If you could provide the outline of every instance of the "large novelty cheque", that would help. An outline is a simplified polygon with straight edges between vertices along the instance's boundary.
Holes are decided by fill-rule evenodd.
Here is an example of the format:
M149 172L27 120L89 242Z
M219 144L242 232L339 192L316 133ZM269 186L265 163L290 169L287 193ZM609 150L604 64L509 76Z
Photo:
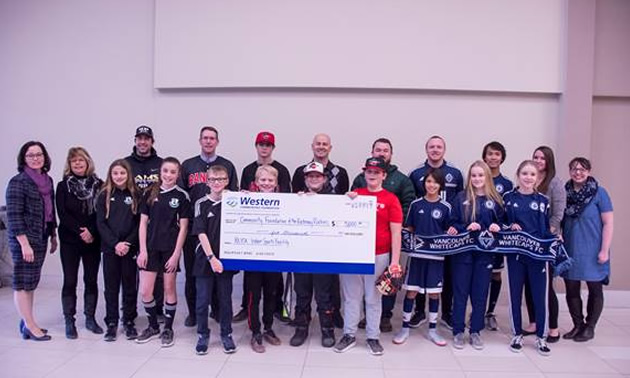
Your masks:
M375 253L376 197L360 196L354 199L341 195L318 195L275 193L229 192L224 194L221 217L221 239L220 256L226 270L326 273L372 274L374 270Z
M542 239L534 237L522 231L502 231L494 233L487 230L474 232L467 232L456 235L421 236L407 230L403 230L402 239L402 251L413 257L430 254L437 255L451 255L471 251L479 251L489 253L497 253L510 254L514 253L526 255L534 259L548 261L556 266L555 272L559 274L570 266L571 260L567 255L562 243L556 238L550 238Z

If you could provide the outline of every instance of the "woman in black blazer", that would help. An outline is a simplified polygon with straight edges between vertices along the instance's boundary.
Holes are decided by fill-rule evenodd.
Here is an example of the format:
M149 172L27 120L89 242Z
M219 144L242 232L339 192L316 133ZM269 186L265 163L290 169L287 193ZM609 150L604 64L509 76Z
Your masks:
M75 323L79 266L82 262L83 267L85 328L96 334L102 334L103 330L96 322L95 317L98 295L97 279L101 259L99 238L96 222L95 202L103 182L94 172L94 163L88 152L83 147L73 147L68 150L63 180L58 183L56 193L56 205L59 218L59 226L60 252L63 271L62 305L65 322L65 330L67 339L76 339L78 335Z
M17 310L21 317L19 328L23 338L38 341L44 341L52 339L46 330L39 327L33 315L34 292L38 285L48 243L50 240L50 254L57 249L57 241L55 231L56 225L54 204L53 181L47 173L50 169L51 160L42 142L31 141L24 144L20 150L17 159L19 173L10 180L6 192L8 233L8 241L14 265L13 280L14 299Z

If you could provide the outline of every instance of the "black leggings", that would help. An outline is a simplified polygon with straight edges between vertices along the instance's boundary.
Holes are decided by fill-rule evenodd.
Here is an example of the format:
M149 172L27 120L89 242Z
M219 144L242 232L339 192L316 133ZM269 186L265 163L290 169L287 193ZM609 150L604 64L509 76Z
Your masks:
M604 303L603 288L602 282L593 282L585 281L588 288L587 310L586 323L590 327L595 328L603 310ZM567 305L575 327L584 324L583 305L581 294L581 281L565 279Z
M558 301L557 296L553 287L553 269L549 265L548 273L549 277L548 294L548 322L550 329L554 329L558 328L559 305ZM535 315L531 289L527 281L525 283L525 298L529 321L531 323L535 323Z

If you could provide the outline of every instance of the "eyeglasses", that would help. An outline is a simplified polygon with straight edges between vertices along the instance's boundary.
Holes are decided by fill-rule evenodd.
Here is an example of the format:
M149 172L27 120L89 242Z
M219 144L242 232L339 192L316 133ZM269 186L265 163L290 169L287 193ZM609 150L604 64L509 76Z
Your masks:
M584 173L588 172L588 170L584 168L573 168L569 171L572 173Z
M35 153L31 154L26 154L25 157L27 159L33 160L34 159L43 158L44 156L44 154L42 153Z
M208 181L210 183L217 183L229 181L227 177L222 177L220 178L208 178L207 182Z

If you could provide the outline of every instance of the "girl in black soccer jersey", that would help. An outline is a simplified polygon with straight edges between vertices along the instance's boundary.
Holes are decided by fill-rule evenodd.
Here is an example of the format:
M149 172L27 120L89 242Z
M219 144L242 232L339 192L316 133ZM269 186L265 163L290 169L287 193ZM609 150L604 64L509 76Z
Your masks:
M107 327L104 337L105 341L115 341L117 337L117 331L119 319L119 292L122 284L122 303L124 332L127 339L136 339L137 333L134 322L137 315L136 303L137 299L137 267L134 259L138 248L138 225L139 219L137 192L129 164L123 159L113 161L109 168L106 181L96 203L97 226L101 240L101 250L103 254L103 272L105 288L106 315L105 320Z
M160 171L159 181L152 186L141 202L140 207L141 213L139 233L140 247L137 263L140 268L140 291L145 309L148 315L149 325L136 339L136 343L145 343L159 335L161 340L162 347L168 347L174 345L174 335L172 327L177 305L176 282L176 273L179 269L179 261L187 232L190 215L190 202L188 194L175 183L180 174L180 163L176 158L168 157L163 160ZM156 277L159 270L164 271L165 315L164 331L160 334L153 292Z
M484 326L484 316L493 264L494 254L477 250L453 255L451 259L451 269L453 280L454 301L453 306L453 346L458 349L464 348L465 342L465 319L467 302L470 296L472 311L470 316L469 341L474 348L479 350L485 348L480 333ZM504 220L504 213L502 197L497 193L488 165L482 161L476 161L470 166L465 191L458 194L454 202L453 217L453 226L458 233L471 232L473 237L483 237L484 233L491 239L493 233L500 231L500 225Z
M265 353L265 348L263 344L263 338L271 345L280 345L281 341L276 335L272 329L273 323L273 315L275 308L275 301L278 284L282 277L282 273L278 272L257 272L247 271L245 281L247 286L248 316L248 320L249 326L252 331L251 346L254 352L261 353ZM259 192L270 193L277 191L278 181L278 172L274 167L267 165L259 166L255 175L255 183L259 190ZM264 333L261 333L261 327L259 309L259 304L261 297L261 290L263 295L263 313L262 320L264 328Z

